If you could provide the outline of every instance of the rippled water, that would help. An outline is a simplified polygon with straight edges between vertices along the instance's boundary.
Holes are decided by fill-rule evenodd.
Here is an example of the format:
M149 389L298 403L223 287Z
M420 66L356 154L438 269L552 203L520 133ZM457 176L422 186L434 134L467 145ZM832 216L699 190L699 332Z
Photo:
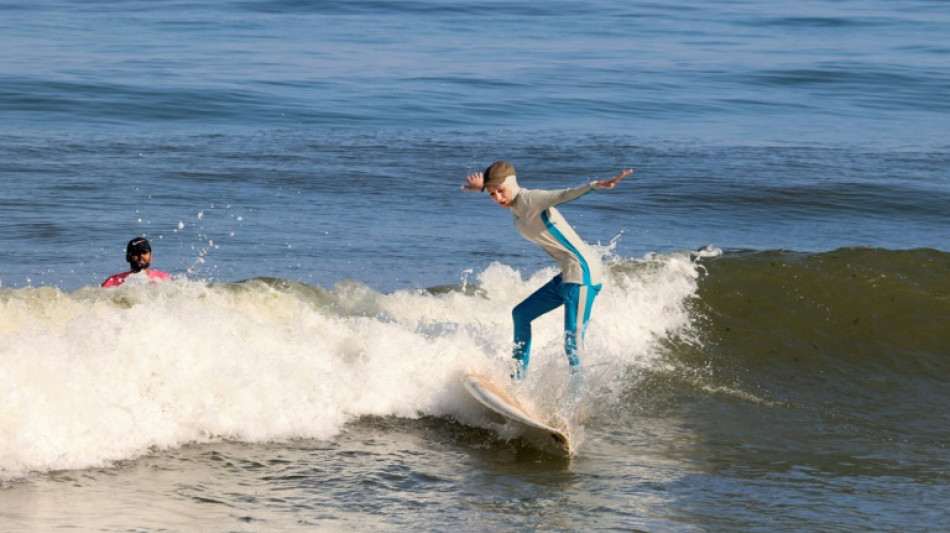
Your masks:
M0 3L0 384L6 409L0 420L0 527L18 530L398 530L856 531L947 531L947 416L932 402L947 395L947 336L950 77L945 66L950 11L941 1L812 1L787 6L746 1L633 4L618 2L80 2ZM497 159L513 161L523 187L563 188L634 166L638 172L619 186L562 206L562 214L606 256L610 277L594 311L585 362L596 377L585 400L579 457L567 463L534 450L468 398L458 380L467 369L506 375L511 306L553 275L550 259L517 234L508 215L483 196L459 191L463 177ZM558 412L565 371L557 316L537 324L538 350L524 396L544 412ZM96 285L125 266L122 247L137 234L152 240L156 266L178 278L171 285L102 291Z

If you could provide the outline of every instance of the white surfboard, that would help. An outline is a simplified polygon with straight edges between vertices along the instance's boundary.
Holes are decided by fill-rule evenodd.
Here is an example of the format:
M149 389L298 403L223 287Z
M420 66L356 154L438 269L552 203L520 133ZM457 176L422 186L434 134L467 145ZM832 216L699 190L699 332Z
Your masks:
M536 444L543 449L561 456L570 457L576 455L570 434L564 429L558 429L544 423L526 409L513 397L501 388L484 377L470 372L462 380L464 386L475 399L485 406L506 419L520 424L526 428L524 435L528 441Z

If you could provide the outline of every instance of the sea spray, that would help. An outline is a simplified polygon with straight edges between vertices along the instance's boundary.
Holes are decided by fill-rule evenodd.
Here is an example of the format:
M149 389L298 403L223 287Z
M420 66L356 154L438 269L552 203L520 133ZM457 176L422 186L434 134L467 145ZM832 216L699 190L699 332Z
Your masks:
M444 417L477 426L486 424L485 413L466 395L458 379L467 372L475 370L504 381L511 370L511 308L556 273L550 268L526 276L498 262L476 275L477 287L433 291L417 289L380 293L357 281L342 282L328 289L284 280L258 279L232 284L210 284L182 279L155 286L127 286L106 290L91 286L67 294L54 288L0 289L0 390L5 391L5 408L0 423L0 469L8 480L35 471L97 467L159 449L224 439L254 442L300 438L330 440L358 417ZM653 364L659 340L690 325L684 304L695 292L698 272L689 253L611 261L604 289L596 304L584 354L584 365L609 370L597 384L608 401L615 396L617 369ZM556 311L535 321L535 354L521 393L541 410L556 411L568 373L562 338L562 317Z

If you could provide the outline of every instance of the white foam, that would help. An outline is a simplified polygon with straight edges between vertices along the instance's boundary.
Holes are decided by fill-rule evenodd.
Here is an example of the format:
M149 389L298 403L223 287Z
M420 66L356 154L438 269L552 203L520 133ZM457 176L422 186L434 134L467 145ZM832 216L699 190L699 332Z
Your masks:
M0 476L11 479L33 471L97 467L146 453L151 449L226 438L253 441L298 438L333 439L351 419L369 415L405 417L446 416L470 422L482 415L458 382L465 371L476 370L504 380L510 372L511 308L557 272L548 268L524 278L512 268L496 263L476 275L478 289L434 294L417 289L381 294L358 282L343 282L328 290L292 284L284 289L260 282L221 287L183 279L154 286L128 286L107 290L90 287L68 294L52 288L0 289L0 386L6 401L0 416ZM591 368L618 369L655 364L659 339L690 326L685 303L695 292L697 273L688 253L612 262L588 332L584 364ZM535 321L533 359L523 392L543 403L555 400L568 376L562 344L562 315L556 311Z

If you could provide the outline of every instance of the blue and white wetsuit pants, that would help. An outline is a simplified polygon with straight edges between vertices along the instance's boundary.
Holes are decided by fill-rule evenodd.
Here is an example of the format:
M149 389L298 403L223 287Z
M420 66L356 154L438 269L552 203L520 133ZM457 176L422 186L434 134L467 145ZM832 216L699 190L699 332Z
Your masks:
M572 373L579 369L578 343L583 341L594 300L601 289L601 285L585 285L574 283L563 283L561 275L557 275L514 308L512 314L514 325L514 345L513 356L517 363L516 373L515 377L520 380L524 379L529 362L532 334L531 324L533 320L563 305L564 309L564 346Z

